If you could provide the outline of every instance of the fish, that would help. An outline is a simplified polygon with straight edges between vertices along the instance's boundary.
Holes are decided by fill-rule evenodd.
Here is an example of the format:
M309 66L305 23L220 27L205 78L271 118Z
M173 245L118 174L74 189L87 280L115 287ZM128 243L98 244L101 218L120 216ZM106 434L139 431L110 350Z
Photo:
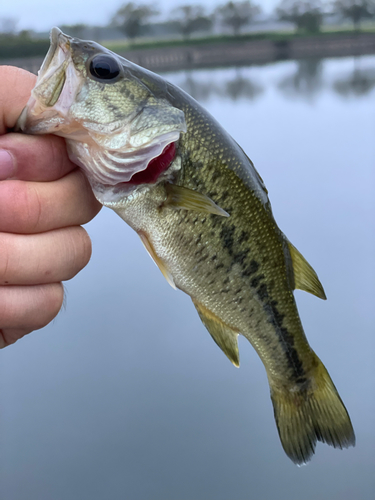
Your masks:
M65 138L70 159L83 169L99 202L113 210L138 233L144 246L170 285L190 296L202 322L216 343L235 366L239 367L238 335L244 336L256 350L266 370L277 429L285 453L297 465L308 463L315 451L317 440L337 448L355 446L355 435L349 415L324 365L310 346L304 332L294 297L294 289L300 289L326 300L325 292L314 270L276 224L264 182L245 152L211 115L190 96L161 77L125 59L96 43L65 35L57 28L52 28L51 43L28 102L17 121L17 129L28 134L55 134Z

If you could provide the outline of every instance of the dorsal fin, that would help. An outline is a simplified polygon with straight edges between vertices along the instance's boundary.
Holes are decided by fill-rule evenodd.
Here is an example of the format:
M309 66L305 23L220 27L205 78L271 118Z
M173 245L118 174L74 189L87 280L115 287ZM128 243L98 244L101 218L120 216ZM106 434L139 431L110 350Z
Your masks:
M215 342L222 350L233 364L238 368L240 363L237 339L239 332L237 332L226 325L204 306L193 299L192 300L197 310L201 320L209 332Z
M303 290L312 294L326 301L326 296L322 285L319 280L318 276L314 270L298 250L288 241L288 246L292 260L294 275L295 288Z

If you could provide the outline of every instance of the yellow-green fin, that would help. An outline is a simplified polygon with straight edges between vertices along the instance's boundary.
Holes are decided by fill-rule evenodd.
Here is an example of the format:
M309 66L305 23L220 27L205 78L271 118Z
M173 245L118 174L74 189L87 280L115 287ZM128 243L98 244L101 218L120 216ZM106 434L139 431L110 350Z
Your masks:
M158 257L153 247L146 234L142 232L138 233L145 248L168 282L172 287L172 288L176 289L176 287L172 276L164 262Z
M223 323L210 311L206 307L192 299L197 310L201 320L209 332L216 344L218 345L233 364L234 366L239 367L240 363L239 358L239 353L237 339L239 332L232 329Z
M355 434L347 411L326 369L314 352L316 366L305 386L298 389L288 390L288 388L278 386L270 379L271 398L273 403L275 419L281 442L285 452L293 462L299 465L307 463L314 453L317 441L324 442L333 447L342 449L355 445Z
M288 241L288 246L292 260L294 275L295 288L303 290L312 294L326 301L326 296L322 285L319 280L318 276L314 270L298 250Z
M215 214L225 217L229 217L229 214L217 205L208 197L196 191L184 187L171 184L167 184L166 188L168 195L167 199L164 205L172 208L190 210Z

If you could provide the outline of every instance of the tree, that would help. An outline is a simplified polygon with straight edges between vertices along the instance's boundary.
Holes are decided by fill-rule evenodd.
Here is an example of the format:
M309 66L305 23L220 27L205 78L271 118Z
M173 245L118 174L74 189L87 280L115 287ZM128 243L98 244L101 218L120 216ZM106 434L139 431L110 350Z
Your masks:
M350 19L353 23L356 30L359 30L361 21L367 18L371 18L375 16L375 0L335 0L333 6L334 12L339 14L344 18Z
M142 29L147 21L151 18L159 14L159 11L149 4L136 4L130 1L129 3L122 5L115 14L112 19L112 24L125 34L127 37L132 39L140 35Z
M250 23L254 16L260 13L260 6L254 4L249 1L251 0L247 0L242 2L236 2L230 1L225 4L218 6L214 13L221 19L222 24L230 27L233 31L234 35L238 35L242 27Z
M207 31L211 29L213 22L211 18L205 15L204 7L197 5L185 5L176 8L172 11L173 19L177 24L179 30L185 39L188 39L193 32L200 31Z
M320 0L283 0L276 9L276 12L280 20L288 21L294 24L298 30L304 31L312 33L319 32L323 19L323 13Z

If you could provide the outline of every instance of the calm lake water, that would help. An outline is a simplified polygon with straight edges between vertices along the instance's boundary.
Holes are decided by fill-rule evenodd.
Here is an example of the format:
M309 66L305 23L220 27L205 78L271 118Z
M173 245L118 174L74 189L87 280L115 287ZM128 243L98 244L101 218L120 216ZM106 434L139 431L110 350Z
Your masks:
M350 413L357 437L356 448L340 451L319 443L311 464L297 469L283 453L277 434L265 371L255 352L245 339L240 338L241 368L236 370L210 338L188 297L170 287L146 253L137 235L107 208L86 227L93 240L93 256L88 268L66 285L67 305L51 325L1 352L0 383L0 497L6 500L247 500L251 499L306 500L373 500L375 496L375 331L375 108L375 56L356 59L286 62L257 67L174 73L164 76L193 94L218 119L252 159L267 185L277 224L317 270L329 299L325 302L300 291L295 292L301 316L310 343L326 365Z

